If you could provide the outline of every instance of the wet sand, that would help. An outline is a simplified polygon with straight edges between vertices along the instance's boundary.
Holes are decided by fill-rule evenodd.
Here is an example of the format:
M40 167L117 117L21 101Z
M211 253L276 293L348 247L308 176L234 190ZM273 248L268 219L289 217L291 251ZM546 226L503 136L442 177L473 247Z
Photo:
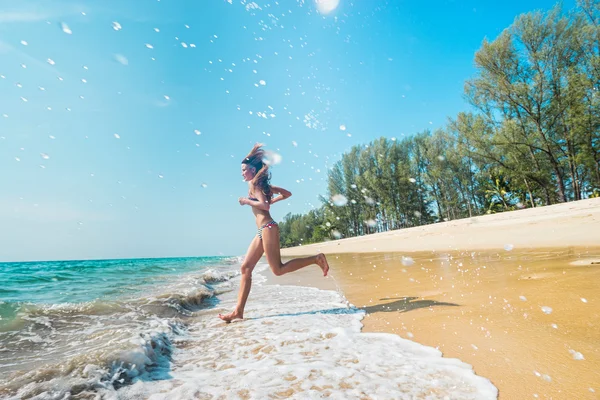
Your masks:
M312 267L281 277L270 277L270 283L307 285L333 290L341 290L351 303L367 312L362 331L395 333L403 337L441 350L445 357L457 358L472 365L476 373L489 379L499 389L500 399L600 399L600 263L600 247L593 248L533 249L520 251L385 253L329 255L332 277L326 279L319 276L318 267Z
M330 261L332 278L322 279L316 266L281 277L270 277L270 283L303 285L341 291L352 304L366 310L363 331L392 333L441 350L445 356L458 358L472 365L476 373L491 380L499 390L499 399L600 399L600 198L466 219L282 250L284 258L326 252Z

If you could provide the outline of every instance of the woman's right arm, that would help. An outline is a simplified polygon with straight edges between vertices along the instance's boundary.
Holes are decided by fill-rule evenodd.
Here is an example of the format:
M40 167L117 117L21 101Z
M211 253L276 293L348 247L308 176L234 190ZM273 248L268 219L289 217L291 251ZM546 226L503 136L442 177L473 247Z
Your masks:
M270 204L273 204L279 201L281 201L290 197L291 197L292 193L289 191L283 188L275 186L271 186L271 190L273 194L277 194L280 195L275 198L272 198Z

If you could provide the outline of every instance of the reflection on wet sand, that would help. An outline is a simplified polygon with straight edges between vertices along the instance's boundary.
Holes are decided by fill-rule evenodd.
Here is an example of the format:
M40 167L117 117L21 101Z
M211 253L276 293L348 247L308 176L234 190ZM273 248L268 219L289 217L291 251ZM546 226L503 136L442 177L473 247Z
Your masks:
M332 276L351 303L367 312L364 331L396 333L403 337L440 349L446 357L456 357L474 366L476 373L490 379L498 388L502 399L532 398L575 399L595 399L600 393L600 282L600 248L552 248L486 252L363 253L331 255ZM415 262L405 263L407 255Z

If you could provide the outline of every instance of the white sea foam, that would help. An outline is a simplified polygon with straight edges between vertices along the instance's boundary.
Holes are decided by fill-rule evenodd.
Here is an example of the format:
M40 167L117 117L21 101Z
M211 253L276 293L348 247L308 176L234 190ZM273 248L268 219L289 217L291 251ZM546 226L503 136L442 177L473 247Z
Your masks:
M281 397L296 399L327 397L334 399L384 398L405 399L496 399L497 389L486 379L475 375L470 366L458 360L442 358L440 352L391 334L361 332L363 311L349 305L339 293L304 287L267 285L265 275L258 273L268 268L266 264L256 266L252 290L243 321L226 324L216 317L217 313L231 310L235 306L239 277L219 283L213 288L220 298L216 308L194 307L205 295L211 296L212 289L196 286L207 278L207 271L182 277L168 285L167 292L150 294L127 312L119 308L101 316L89 315L90 321L82 329L80 340L94 340L111 331L115 342L108 347L95 345L60 364L66 375L54 366L40 367L12 381L11 387L21 382L13 398L55 399L71 397L114 399L264 398ZM123 321L108 328L103 320L111 315ZM175 306L177 313L164 312L164 305ZM228 277L235 265L224 268ZM141 325L132 320L146 318ZM45 315L36 315L41 323Z
M187 335L174 339L173 361L169 371L164 371L164 379L152 381L140 379L116 392L102 393L108 398L184 399L193 398L257 398L284 397L296 399L315 398L325 396L335 399L381 398L410 399L416 398L455 399L496 399L498 390L486 379L475 375L470 366L456 359L442 358L439 351L390 334L374 333L360 333L364 311L346 305L345 300L338 293L297 286L273 286L260 284L263 279L257 274L245 313L246 320L227 324L217 319L215 313L232 309L235 303L236 291L223 295L219 308L209 313L205 311L188 326Z

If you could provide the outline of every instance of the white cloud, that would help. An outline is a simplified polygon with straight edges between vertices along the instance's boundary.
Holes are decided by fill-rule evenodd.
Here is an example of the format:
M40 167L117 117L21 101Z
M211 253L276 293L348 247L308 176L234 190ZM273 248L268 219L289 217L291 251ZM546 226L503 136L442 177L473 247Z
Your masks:
M12 46L0 40L0 54L4 54L9 52L12 50Z
M91 211L79 209L67 203L43 202L36 204L22 200L17 202L7 201L0 203L0 220L5 219L22 219L39 223L62 222L75 222L80 221L84 222L110 221L114 219L114 215L108 213Z
M24 11L0 11L0 23L32 22L44 21L51 17L49 14L43 13L32 12Z
M68 1L53 0L51 1L38 1L18 2L14 0L0 0L0 23L23 23L55 20L61 17L78 14L85 10L81 5ZM15 3L20 5L15 6Z
M0 54L16 53L19 57L20 60L24 60L26 64L34 64L42 68L55 74L60 74L64 76L55 66L51 65L45 61L39 60L31 56L24 51L20 50L1 40L0 41Z

